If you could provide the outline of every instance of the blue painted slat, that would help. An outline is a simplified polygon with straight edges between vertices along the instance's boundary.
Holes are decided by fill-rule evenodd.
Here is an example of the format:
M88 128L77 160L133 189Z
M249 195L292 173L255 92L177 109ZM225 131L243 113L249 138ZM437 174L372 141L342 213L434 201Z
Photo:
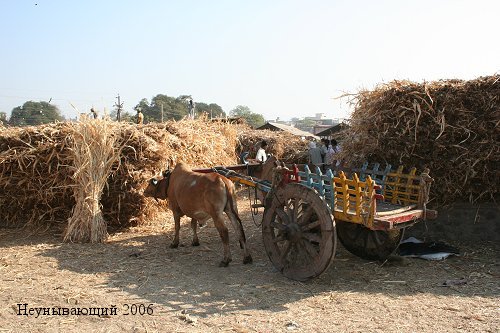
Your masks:
M325 177L328 185L325 185L325 198L331 209L334 207L334 202L335 198L334 193L334 179L333 181L334 176L333 172L331 170L327 170L327 171L324 177Z
M364 162L360 170L358 171L359 177L361 181L365 181L366 179L366 174L369 163L367 162L368 161Z
M322 173L319 167L316 167L316 174L313 176L315 176L316 184L317 184L316 187L320 196L324 197L325 193L323 175L322 177Z

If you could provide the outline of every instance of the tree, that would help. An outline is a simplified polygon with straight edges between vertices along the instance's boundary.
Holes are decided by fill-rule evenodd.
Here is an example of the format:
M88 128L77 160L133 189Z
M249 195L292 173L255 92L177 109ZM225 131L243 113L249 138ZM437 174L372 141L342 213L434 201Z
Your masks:
M155 121L155 119L150 118L147 116L146 115L147 111L148 113L150 108L149 101L145 98L143 98L134 108L135 112L136 111L140 109L142 112L144 117L143 120L144 123ZM136 123L137 121L137 115L133 115L132 118L133 122Z
M158 94L152 98L151 103L144 97L133 109L137 111L139 107L144 115L144 122L160 122L162 118L161 110L163 106L163 121L172 120L179 120L188 115L189 111L188 108L187 101L192 98L190 95L181 95L176 98L161 94ZM225 117L225 113L219 105L215 103L208 104L203 102L196 102L196 106L195 111L198 116L205 113L214 118L219 117Z
M311 119L303 119L295 122L295 127L304 131L312 133L313 131L314 126L316 125L316 121L315 121Z
M121 110L120 119L121 122L135 122L134 118L135 116L131 114L131 113L127 111ZM110 119L115 120L117 119L117 109L115 109L111 111L109 115Z
M253 113L250 109L249 107L240 105L231 110L230 112L230 116L235 117L240 117L245 119L249 125L250 125L254 128L256 128L261 126L265 124L265 120L263 116L261 114Z
M144 116L144 122L152 122L154 121L159 122L162 120L162 114L161 110L163 106L163 120L179 120L188 114L188 110L184 99L185 95L183 95L177 98L166 96L168 95L159 94L152 98L151 102L144 98L134 107L134 111L140 108Z
M188 109L185 100L184 95L177 98L171 97L164 95L160 94L153 98L151 103L153 107L157 112L158 116L157 121L161 121L161 108L163 105L163 120L179 120L188 115Z
M17 107L12 110L11 116L9 122L10 125L19 126L32 125L36 125L50 123L56 121L60 121L64 120L59 110L56 106L43 101L41 102L28 101L23 104L23 106Z
M202 102L198 102L197 104L196 102L196 113L199 115L205 113L211 118L216 118L225 117L225 113L221 107L217 104L215 103L207 104Z
M6 116L7 118L7 116L5 112L0 112L0 125L5 125L7 122Z

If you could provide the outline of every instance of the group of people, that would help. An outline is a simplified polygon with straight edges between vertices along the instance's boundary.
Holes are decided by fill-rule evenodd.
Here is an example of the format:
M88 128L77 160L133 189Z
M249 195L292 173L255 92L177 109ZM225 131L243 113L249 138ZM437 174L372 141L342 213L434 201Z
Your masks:
M308 157L308 161L311 167L319 167L325 173L328 169L332 169L341 165L341 161L339 157L339 154L341 150L340 146L335 139L330 140L328 139L322 139L319 143L319 147L315 141L311 141L309 144Z

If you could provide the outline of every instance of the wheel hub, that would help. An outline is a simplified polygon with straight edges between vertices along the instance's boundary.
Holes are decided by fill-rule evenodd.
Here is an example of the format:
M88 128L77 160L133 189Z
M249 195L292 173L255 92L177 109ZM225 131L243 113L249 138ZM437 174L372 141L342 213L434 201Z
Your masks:
M286 235L288 240L295 243L299 242L302 237L302 232L299 225L296 223L291 223L287 225L286 226Z

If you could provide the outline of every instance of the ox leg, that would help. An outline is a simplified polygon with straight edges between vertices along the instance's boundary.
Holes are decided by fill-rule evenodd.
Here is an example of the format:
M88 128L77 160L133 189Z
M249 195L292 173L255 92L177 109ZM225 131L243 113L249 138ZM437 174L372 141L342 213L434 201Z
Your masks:
M191 226L193 231L193 235L192 246L198 246L200 245L197 233L198 222L199 221L195 219L191 219Z
M179 240L180 222L180 215L174 213L175 230L175 234L174 239L170 246L170 248L177 248L179 244Z
M237 214L231 211L227 211L226 213L228 216L235 230L239 237L239 240L240 246L243 250L244 254L243 264L249 264L253 262L253 260L250 254L246 244L246 239L244 231L241 220Z
M224 223L224 221L221 215L218 215L213 218L215 226L217 229L221 238L223 244L224 254L223 260L220 262L219 267L227 267L229 263L232 260L231 257L229 245L229 237L228 230Z

